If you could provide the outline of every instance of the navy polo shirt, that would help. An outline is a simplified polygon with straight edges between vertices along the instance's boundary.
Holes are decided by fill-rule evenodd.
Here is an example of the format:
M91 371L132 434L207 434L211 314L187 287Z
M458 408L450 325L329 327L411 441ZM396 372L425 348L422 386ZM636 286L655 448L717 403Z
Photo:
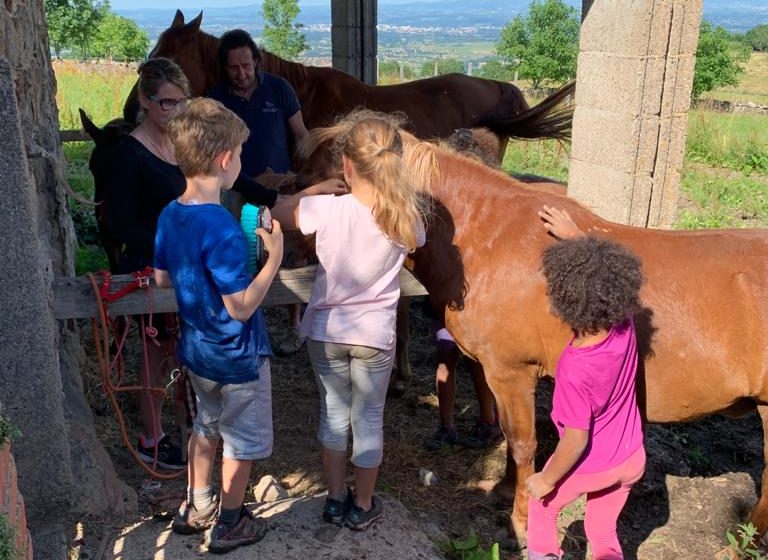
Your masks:
M290 84L282 77L265 72L257 72L259 85L248 100L232 92L228 86L220 84L211 91L209 96L220 102L239 116L246 124L251 132L243 146L241 158L243 174L252 177L257 177L268 167L279 174L289 171L291 166L291 134L288 119L297 113L301 108L296 95Z

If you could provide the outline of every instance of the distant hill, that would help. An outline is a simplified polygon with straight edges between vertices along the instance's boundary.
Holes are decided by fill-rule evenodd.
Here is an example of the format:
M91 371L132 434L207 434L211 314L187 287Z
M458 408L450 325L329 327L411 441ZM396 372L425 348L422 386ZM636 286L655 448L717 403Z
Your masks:
M436 52L445 52L440 46L479 43L493 45L498 39L500 30L512 18L527 11L530 0L483 0L477 3L463 0L379 0L378 17L379 52L384 57L406 57L412 60L431 57ZM704 18L733 32L744 32L761 23L768 23L768 0L704 0ZM296 21L304 25L304 32L311 49L305 56L312 57L329 57L331 52L330 29L330 0L300 0L301 13ZM242 27L258 38L264 30L260 2L251 5L228 8L203 8L203 30L216 35L236 27ZM152 43L168 27L175 13L175 8L114 10L131 19L148 32ZM565 0L568 4L580 10L582 0ZM197 12L187 11L185 15L188 20L196 16ZM484 49L490 55L491 45Z

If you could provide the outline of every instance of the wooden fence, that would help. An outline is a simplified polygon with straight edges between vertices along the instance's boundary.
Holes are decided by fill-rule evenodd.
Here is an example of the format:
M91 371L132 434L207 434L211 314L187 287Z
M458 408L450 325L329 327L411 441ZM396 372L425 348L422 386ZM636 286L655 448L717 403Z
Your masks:
M97 301L91 283L87 277L56 277L53 283L54 305L54 315L56 319L94 318L98 313ZM297 269L281 269L275 278L262 304L268 306L295 303L306 303L310 296L317 266L310 266ZM173 289L160 289L151 279L149 289L136 290L109 305L110 316L142 314L150 312L150 306L153 313L174 312L178 309ZM404 269L400 272L401 295L406 296L426 295L427 291L410 272ZM111 293L116 292L134 279L131 275L114 275L111 281ZM100 282L100 277L96 274L96 279Z

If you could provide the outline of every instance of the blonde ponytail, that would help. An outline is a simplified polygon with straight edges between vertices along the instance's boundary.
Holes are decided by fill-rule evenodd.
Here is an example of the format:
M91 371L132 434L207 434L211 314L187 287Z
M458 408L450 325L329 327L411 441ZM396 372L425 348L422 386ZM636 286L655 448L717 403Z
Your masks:
M351 162L359 175L367 180L375 186L373 213L378 227L392 240L402 245L410 251L415 250L424 206L423 201L409 181L403 161L403 141L397 125L384 115L368 111L357 116L344 138L341 151Z

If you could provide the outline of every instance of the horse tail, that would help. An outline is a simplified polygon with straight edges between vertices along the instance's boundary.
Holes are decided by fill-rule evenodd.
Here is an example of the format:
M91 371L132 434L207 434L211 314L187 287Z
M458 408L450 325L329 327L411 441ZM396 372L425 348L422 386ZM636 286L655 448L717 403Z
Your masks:
M575 80L563 86L535 106L513 116L503 115L497 110L490 113L481 119L479 126L484 126L499 135L523 139L549 138L560 140L570 140L574 107L571 101L575 90Z

